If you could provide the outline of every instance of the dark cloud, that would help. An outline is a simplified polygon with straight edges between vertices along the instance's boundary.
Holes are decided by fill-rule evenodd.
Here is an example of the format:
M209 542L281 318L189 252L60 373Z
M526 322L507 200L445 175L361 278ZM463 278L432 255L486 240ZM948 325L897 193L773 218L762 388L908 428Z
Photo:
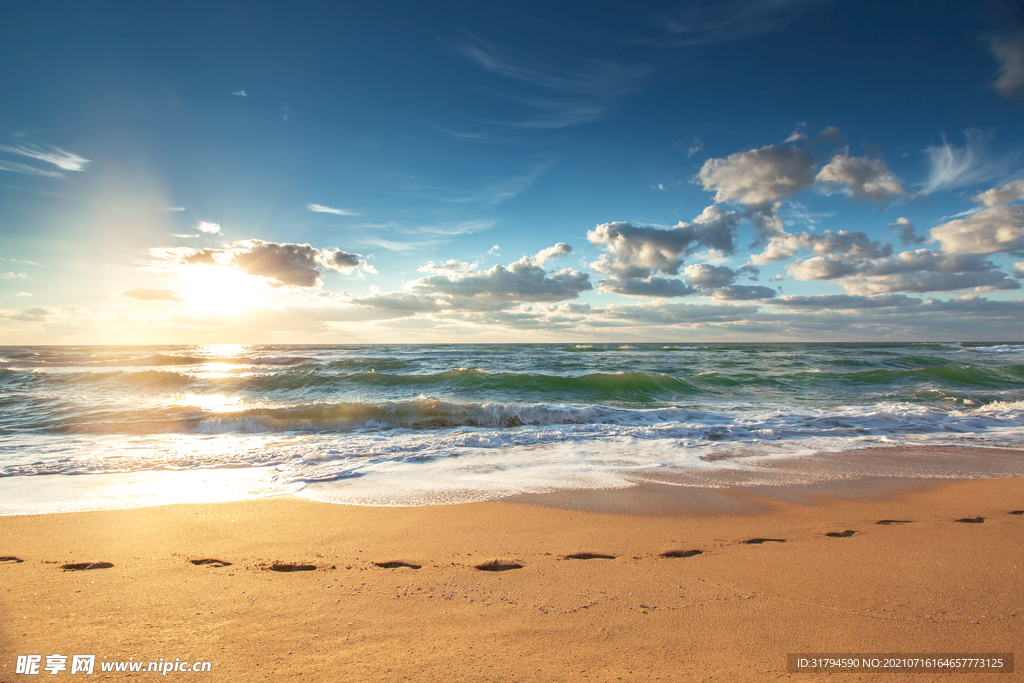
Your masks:
M927 241L927 237L916 233L915 227L906 217L900 217L894 223L890 223L889 227L899 230L899 238L902 245L921 244Z
M992 40L990 45L993 55L999 64L999 74L993 85L994 89L1007 99L1017 99L1024 98L1024 29L1020 29Z
M646 297L669 298L693 295L699 291L696 287L691 286L678 279L652 276L647 278L630 278L622 279L614 277L600 281L597 289L603 293L615 293L627 296L638 297Z
M773 306L794 309L801 309L824 310L831 309L838 310L883 308L916 306L922 304L921 300L901 294L888 294L873 296L856 296L845 294L835 295L793 296L776 297L769 303Z
M769 299L775 297L777 293L774 289L764 286L732 285L722 287L714 288L710 295L715 299L745 301L754 300Z
M318 268L320 251L307 244L282 244L257 240L249 240L238 244L245 250L236 252L229 264L249 274L263 277L274 287L315 287L321 284L322 278Z

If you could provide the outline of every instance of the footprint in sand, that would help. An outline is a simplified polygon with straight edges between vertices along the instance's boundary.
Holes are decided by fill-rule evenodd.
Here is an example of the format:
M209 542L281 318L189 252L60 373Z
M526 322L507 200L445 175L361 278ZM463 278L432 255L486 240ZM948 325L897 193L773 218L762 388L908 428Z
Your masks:
M763 538L753 538L742 541L743 544L762 544L768 542L772 542L783 543L787 541L785 539Z
M671 550L663 553L659 556L667 558L687 558L703 554L703 551L699 550Z
M518 569L523 568L523 565L515 562L502 561L498 560L495 560L491 562L477 565L474 568L481 571L498 572Z
M288 572L313 571L317 569L316 565L308 564L275 563L263 568L278 572Z
M878 525L899 525L913 523L911 520L896 520L887 519L883 520L880 520L875 523Z
M65 564L60 567L65 571L78 571L110 568L114 566L111 562L96 562L94 563L77 563Z
M955 520L955 522L977 524L982 523L986 520L982 517L974 517L972 518L966 517Z
M210 558L204 558L202 559L195 559L189 560L191 564L199 566L222 567L232 566L231 562Z
M401 561L388 561L384 562L374 562L373 564L378 567L390 569L403 568L408 568L416 570L420 569L422 565L409 563Z
M857 531L853 530L845 530L841 532L828 532L824 535L828 537L839 538L844 538L851 537L857 534Z
M596 559L611 559L613 560L617 557L614 555L591 553L577 553L563 556L563 559L579 559L583 560Z
M6 562L15 563L21 563L24 561L18 557L10 556L0 556L0 563Z

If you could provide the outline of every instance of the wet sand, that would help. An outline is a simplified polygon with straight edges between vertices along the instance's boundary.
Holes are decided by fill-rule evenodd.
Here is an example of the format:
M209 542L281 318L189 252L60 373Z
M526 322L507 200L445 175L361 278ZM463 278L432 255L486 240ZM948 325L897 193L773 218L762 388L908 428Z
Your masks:
M606 492L569 493L499 502L408 508L350 507L285 497L222 503L0 518L0 681L31 680L14 673L17 654L66 655L83 654L96 654L96 680L152 680L156 673L99 673L102 661L210 661L211 673L167 673L166 680L273 681L654 681L819 680L824 675L787 673L789 653L1024 653L1024 478L822 488L709 490L659 484ZM1020 662L1014 674L920 674L914 680L1022 681ZM838 674L845 681L905 680L906 674Z

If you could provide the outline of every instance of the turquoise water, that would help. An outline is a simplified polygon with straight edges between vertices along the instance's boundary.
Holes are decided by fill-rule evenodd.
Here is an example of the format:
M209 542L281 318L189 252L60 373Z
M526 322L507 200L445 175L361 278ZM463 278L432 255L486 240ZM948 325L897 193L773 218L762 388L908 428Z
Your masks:
M1024 447L1024 343L984 344L639 344L89 347L0 347L0 482L20 503L15 512L91 505L90 499L116 500L116 487L163 472L161 482L194 481L198 471L245 470L243 495L311 491L341 502L404 504L486 499L518 492L557 488L624 485L633 474L656 471L677 472L750 466L750 457L805 456L877 445L920 444ZM72 485L67 475L90 475Z

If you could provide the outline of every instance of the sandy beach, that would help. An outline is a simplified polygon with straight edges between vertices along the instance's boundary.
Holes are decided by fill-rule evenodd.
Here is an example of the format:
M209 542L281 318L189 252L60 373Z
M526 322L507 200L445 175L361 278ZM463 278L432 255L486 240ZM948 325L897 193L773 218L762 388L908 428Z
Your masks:
M618 512L586 510L560 499L399 508L341 506L285 497L222 503L0 518L0 663L0 680L26 680L14 670L18 655L65 655L86 654L96 655L96 677L111 680L144 679L157 673L101 673L104 661L207 661L210 673L169 672L166 676L208 680L399 681L600 681L816 679L824 675L788 673L786 656L790 653L1020 653L1024 635L1024 514L1024 479L919 482L879 496L708 490L676 488L676 496L705 496L705 504L672 511L646 509L650 500L664 500L667 491L652 485L611 492ZM1017 674L918 674L916 680L1021 680ZM907 674L850 674L843 680L895 680Z

